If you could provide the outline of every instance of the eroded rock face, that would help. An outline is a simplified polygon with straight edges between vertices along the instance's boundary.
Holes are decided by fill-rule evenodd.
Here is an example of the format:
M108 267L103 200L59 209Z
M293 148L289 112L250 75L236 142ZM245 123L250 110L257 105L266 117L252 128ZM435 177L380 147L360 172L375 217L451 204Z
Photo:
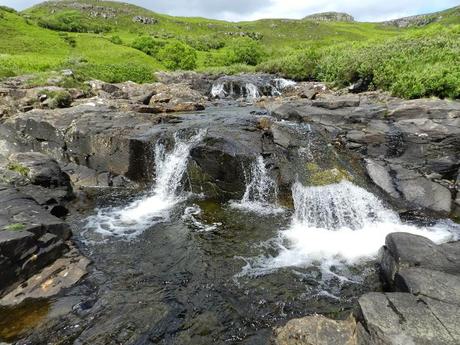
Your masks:
M409 101L399 100L384 94L369 92L357 95L339 95L332 93L322 93L313 100L292 98L287 101L279 101L265 102L264 106L269 110L271 115L279 119L319 125L332 134L333 142L363 157L370 179L392 198L405 200L407 210L430 210L455 217L456 203L456 182L460 161L460 103L455 101L433 100L422 99Z
M68 247L65 242L71 237L71 231L69 225L52 215L29 196L23 194L13 187L0 185L0 204L4 207L0 209L0 286L0 295L10 290L20 283L51 263L68 251Z

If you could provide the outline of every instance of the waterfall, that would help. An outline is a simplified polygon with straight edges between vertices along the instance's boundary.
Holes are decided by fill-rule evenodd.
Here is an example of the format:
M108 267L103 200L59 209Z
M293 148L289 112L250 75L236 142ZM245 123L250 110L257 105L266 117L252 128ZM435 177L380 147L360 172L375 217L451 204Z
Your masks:
M176 133L174 137L175 143L174 147L171 152L166 152L164 145L158 142L155 147L155 164L156 180L154 185L147 195L132 202L125 207L107 208L102 209L94 216L88 218L87 228L105 236L115 236L130 239L142 233L147 228L157 223L169 220L170 211L175 205L183 199L181 187L181 182L186 171L190 150L203 139L206 131L202 130L187 140L180 138Z
M277 197L278 191L276 182L270 177L266 168L264 160L262 156L259 156L251 166L250 174L246 178L247 181L245 193L240 201L230 203L230 206L240 209L261 214L267 214L283 212L283 209L277 206Z
M432 226L425 227L402 223L397 213L387 208L379 198L364 189L344 180L339 183L323 186L306 187L297 182L293 185L292 190L295 210L290 225L284 230L280 231L278 238L274 239L275 247L279 253L275 256L252 258L247 259L248 264L240 275L257 275L266 274L283 267L305 267L313 265L321 267L323 273L331 274L331 267L340 268L352 264L356 264L364 260L375 258L380 248L385 242L385 237L391 232L408 232L426 237L437 243L458 239L458 227L451 222L440 222Z
M282 91L288 87L297 84L293 81L281 78L246 76L233 76L231 77L223 77L216 80L212 86L211 93L210 92L211 97L220 99L229 98L237 99L242 98L251 101L256 100L264 96L277 96L281 95Z

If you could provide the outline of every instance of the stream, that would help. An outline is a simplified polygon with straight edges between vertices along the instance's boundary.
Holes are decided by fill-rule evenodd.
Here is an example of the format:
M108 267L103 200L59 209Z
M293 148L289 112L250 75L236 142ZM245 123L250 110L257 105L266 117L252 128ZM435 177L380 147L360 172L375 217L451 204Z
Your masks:
M169 145L159 138L154 147L155 180L141 194L115 190L100 195L94 209L84 214L73 214L71 218L75 240L82 253L94 261L90 272L84 281L61 296L28 308L42 311L41 323L38 316L14 332L7 340L25 339L17 343L104 344L267 344L274 328L293 318L318 313L334 318L344 317L353 310L354 302L363 293L382 289L374 260L388 233L400 231L422 235L438 243L458 238L458 226L449 221L405 221L383 200L357 183L345 179L332 184L308 186L300 179L291 185L292 207L288 207L281 199L277 180L270 169L269 159L260 154L244 167L245 191L240 198L224 201L206 197L203 192L192 187L188 177L191 151L206 139L213 121L224 121L215 114L217 107L204 113L183 115L185 123L192 123L187 131L176 130ZM251 107L237 109L239 118L251 117ZM2 325L7 328L25 318L18 314ZM28 331L28 326L39 324L38 328Z

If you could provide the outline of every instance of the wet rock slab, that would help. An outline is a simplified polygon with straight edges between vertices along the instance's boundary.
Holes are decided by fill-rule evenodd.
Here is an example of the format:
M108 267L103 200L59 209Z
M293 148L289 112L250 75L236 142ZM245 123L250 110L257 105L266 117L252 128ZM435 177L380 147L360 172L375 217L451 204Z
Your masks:
M41 271L30 278L12 291L7 294L0 299L0 305L5 306L17 305L30 298L36 299L41 298L47 298L56 295L62 290L70 287L77 283L87 272L87 267L90 263L88 259L80 255L77 249L74 248L50 265L46 267Z
M381 293L369 293L358 299L363 327L359 339L365 344L460 344L460 332L458 326L460 322L460 255L460 242L455 242L438 245L423 237L405 233L394 233L387 236L385 246L381 249L380 260L382 272L390 287L397 292Z

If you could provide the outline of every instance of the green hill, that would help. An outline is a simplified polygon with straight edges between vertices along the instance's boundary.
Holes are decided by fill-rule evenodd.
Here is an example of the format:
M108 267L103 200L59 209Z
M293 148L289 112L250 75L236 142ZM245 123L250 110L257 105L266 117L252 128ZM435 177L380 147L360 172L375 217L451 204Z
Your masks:
M372 53L369 47L418 40L425 35L427 41L444 39L449 42L440 43L439 61L434 61L437 66L444 58L443 50L448 50L449 64L457 62L452 57L458 47L450 41L458 38L460 19L458 7L432 16L437 19L404 28L392 23L363 23L347 20L334 21L335 16L309 16L301 20L283 19L269 19L238 23L200 18L174 17L160 14L132 5L118 2L89 0L63 0L45 2L20 13L0 8L0 78L29 73L45 77L53 70L71 68L81 78L97 78L112 82L126 80L144 82L152 80L154 71L169 69L192 69L215 72L264 71L278 73L297 79L320 79L339 85L344 85L369 75L369 71L332 71L330 66L321 65L326 59L331 65L333 57L342 52L341 58L348 54L358 54L359 49ZM424 64L433 63L431 58L422 60ZM429 56L425 51L415 55ZM391 88L377 83L376 87ZM386 48L378 49L384 54Z

